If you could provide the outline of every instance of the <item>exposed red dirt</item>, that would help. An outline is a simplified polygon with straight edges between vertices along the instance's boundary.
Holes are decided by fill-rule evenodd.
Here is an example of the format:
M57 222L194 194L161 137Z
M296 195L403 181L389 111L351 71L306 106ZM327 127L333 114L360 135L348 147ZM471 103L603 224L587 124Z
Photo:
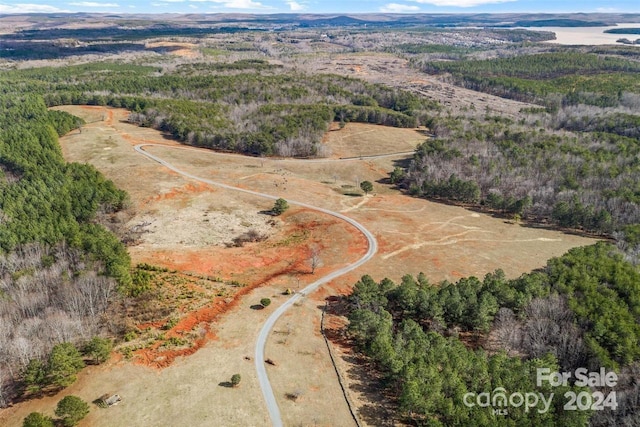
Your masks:
M166 338L176 337L180 338L183 334L197 330L197 328L202 328L203 333L201 337L193 341L188 348L172 349L160 348L166 343L160 340L149 348L142 349L135 352L136 358L136 363L160 369L169 366L178 357L191 355L208 342L216 337L215 333L211 331L210 324L227 311L235 307L238 303L240 297L251 290L248 288L243 288L231 301L220 298L214 300L207 306L187 314L187 316L181 319L175 326L165 333Z
M191 195L206 192L214 192L216 191L214 187L200 182L191 182L181 187L176 187L165 193L159 194L151 197L143 201L142 204L145 205L151 203L155 203L166 200L169 200L181 197L187 197Z
M136 363L160 369L169 366L178 357L192 354L217 335L210 328L220 316L237 306L242 297L258 287L269 285L275 286L283 290L294 287L291 281L295 277L301 287L343 265L359 258L367 249L366 240L357 230L337 219L306 209L295 209L282 216L285 226L281 233L266 241L239 248L213 247L179 251L146 251L139 253L133 252L134 261L149 263L188 274L218 277L227 281L236 281L239 285L231 296L215 298L205 306L194 311L188 312L170 329L164 333L165 338L146 348L135 351ZM153 198L150 203L169 197L185 196L188 191L206 191L208 186L189 184L166 194ZM197 334L198 338L184 348L163 348L171 337L180 338L187 334ZM312 275L309 261L312 245L321 253L322 263ZM159 329L165 325L166 321L155 321L138 325L138 329L152 328ZM331 290L321 289L314 294L314 298L324 298L332 294ZM289 244L291 236L299 236Z

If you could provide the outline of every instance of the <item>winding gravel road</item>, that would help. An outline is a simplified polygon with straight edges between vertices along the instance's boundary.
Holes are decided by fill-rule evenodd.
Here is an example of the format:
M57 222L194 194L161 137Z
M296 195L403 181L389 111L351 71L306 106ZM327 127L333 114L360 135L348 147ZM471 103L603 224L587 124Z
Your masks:
M346 222L358 229L366 238L368 242L368 250L359 260L327 275L310 284L294 295L279 307L268 317L260 331L256 342L255 357L255 364L258 378L273 426L279 427L283 425L278 405L266 372L265 359L265 351L266 341L275 323L282 314L301 298L313 292L322 285L361 266L372 258L377 251L377 242L373 234L362 225L353 219L334 211L287 199L289 204L300 206L330 215ZM188 149L188 147L170 147L158 144L140 144L133 147L137 152L181 175L201 182L228 189L254 195L260 197L275 200L280 197L264 193L243 189L196 176L181 170L159 157L144 150L146 146L156 146L167 148Z

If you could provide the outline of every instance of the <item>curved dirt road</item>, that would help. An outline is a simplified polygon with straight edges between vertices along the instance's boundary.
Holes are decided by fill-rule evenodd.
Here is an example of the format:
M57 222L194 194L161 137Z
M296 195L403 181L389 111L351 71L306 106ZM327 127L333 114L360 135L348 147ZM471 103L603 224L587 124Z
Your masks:
M371 259L377 251L377 242L373 234L362 225L353 219L334 211L291 200L287 200L289 204L300 206L330 215L347 222L355 227L366 237L368 244L368 250L359 260L328 275L321 278L307 286L284 303L268 317L260 331L256 342L255 357L255 362L258 378L269 413L272 424L278 427L283 425L278 405L266 371L264 351L269 334L278 318L299 299L314 291L323 284L357 268ZM204 183L269 199L275 200L280 197L240 188L199 177L181 170L159 157L145 151L143 147L150 146L168 147L164 145L147 143L135 145L134 149L139 153L156 162L181 175ZM188 149L188 147L174 147L180 149Z

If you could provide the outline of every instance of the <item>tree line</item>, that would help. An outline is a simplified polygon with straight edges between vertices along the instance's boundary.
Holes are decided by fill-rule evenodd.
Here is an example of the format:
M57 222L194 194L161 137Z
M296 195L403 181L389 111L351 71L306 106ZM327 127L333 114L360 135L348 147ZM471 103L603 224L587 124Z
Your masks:
M391 172L390 179L413 195L450 200L473 205L495 212L511 216L515 215L537 222L552 222L564 227L604 234L608 234L625 226L640 222L640 166L637 159L640 154L640 144L631 127L627 127L629 136L619 135L598 126L598 119L591 121L594 131L570 132L564 131L579 113L564 109L555 114L535 113L517 122L507 118L488 114L481 116L439 116L432 121L433 137L419 145L409 165ZM612 126L625 120L625 116L619 116L618 122L608 122Z
M546 392L535 384L536 368L547 367L552 371L572 372L580 366L595 371L602 367L616 371L620 377L617 393L618 410L593 413L593 425L620 425L637 417L637 402L640 397L640 387L634 382L635 374L640 368L640 325L638 321L640 272L609 244L599 243L593 246L573 249L562 257L551 259L544 269L508 280L500 270L486 275L482 281L474 277L460 279L456 284L445 281L434 286L421 273L418 277L404 276L398 285L387 279L377 282L367 275L356 283L349 298L348 331L358 350L367 355L382 375L382 383L396 399L402 415L417 425L460 425L471 422L475 425L516 425L526 418L529 425L584 425L592 415L589 411L563 411L562 404L546 414L508 410L508 415L494 414L488 408L470 407L462 403L465 393L491 392L500 386L511 392L519 390Z
M433 112L440 108L437 104L406 91L330 74L306 74L256 60L243 60L224 65L184 64L171 71L150 67L108 63L7 72L1 79L10 87L18 84L32 92L42 94L48 106L71 104L105 105L128 108L133 111L131 121L142 126L153 127L170 133L179 140L188 144L255 155L315 156L321 153L320 142L332 121L353 121L403 127L414 127L428 122Z
M124 208L127 203L127 195L107 180L92 166L64 162L57 137L80 125L83 121L64 112L48 111L42 97L36 95L0 96L0 191L0 406L4 406L27 387L37 384L41 386L52 384L63 386L66 381L57 372L54 348L62 343L79 344L103 333L105 325L104 313L119 288L123 293L132 286L129 256L118 238L98 222L98 213L109 214Z
M640 69L640 62L620 57L607 52L593 53L565 50L565 51L518 55L514 51L510 57L475 60L441 61L415 61L415 65L426 73L440 75L447 74L452 82L467 88L521 101L539 103L555 110L562 105L576 105L580 103L605 107L617 106L622 92L640 93L640 79L637 74Z

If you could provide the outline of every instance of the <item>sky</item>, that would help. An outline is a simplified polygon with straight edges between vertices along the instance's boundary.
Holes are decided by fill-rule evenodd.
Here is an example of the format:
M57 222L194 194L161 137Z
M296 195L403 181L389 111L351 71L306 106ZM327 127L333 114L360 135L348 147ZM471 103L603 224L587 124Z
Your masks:
M95 12L122 13L260 13L264 14L277 13L370 13L374 12L397 13L488 13L513 12L585 12L640 13L640 0L612 0L608 1L572 0L125 0L0 0L0 14L10 13Z

